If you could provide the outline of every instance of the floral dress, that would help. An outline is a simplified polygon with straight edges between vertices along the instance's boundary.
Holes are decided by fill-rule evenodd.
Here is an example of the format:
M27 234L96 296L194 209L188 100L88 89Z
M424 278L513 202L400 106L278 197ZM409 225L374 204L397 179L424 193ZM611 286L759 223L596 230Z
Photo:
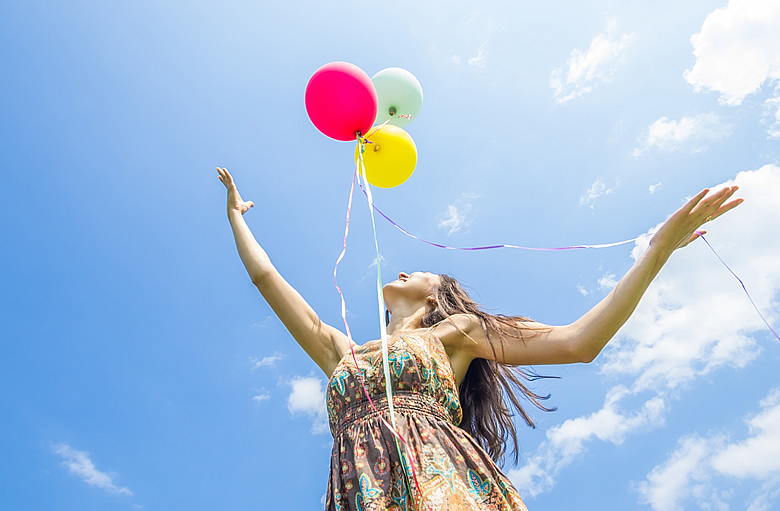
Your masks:
M402 440L398 441L403 454L399 455L394 435L379 414L391 424L385 389L381 339L353 347L360 371L364 374L364 382L378 413L370 405L361 386L351 350L346 353L335 369L326 389L326 404L330 429L334 438L325 510L392 511L486 510L501 511L528 511L519 494L507 477L470 434L458 427L463 416L453 370L442 342L429 329L421 334L404 334L388 337L389 363L397 432L408 442L408 451ZM408 457L413 457L419 491L413 477Z

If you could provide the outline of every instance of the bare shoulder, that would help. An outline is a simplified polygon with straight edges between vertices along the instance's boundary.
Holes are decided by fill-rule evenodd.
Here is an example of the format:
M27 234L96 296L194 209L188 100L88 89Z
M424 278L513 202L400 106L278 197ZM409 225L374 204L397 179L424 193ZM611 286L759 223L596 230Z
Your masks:
M483 331L480 319L477 315L468 313L457 313L450 316L439 322L433 329L444 345L452 351L463 351L467 345L481 342L484 337Z

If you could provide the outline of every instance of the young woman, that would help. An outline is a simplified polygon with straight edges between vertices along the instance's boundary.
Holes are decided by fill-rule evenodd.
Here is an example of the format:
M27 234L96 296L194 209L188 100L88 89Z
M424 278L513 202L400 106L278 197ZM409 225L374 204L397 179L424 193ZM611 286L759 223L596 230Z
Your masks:
M398 279L384 285L391 384L397 431L407 441L411 455L402 447L400 454L390 429L380 339L354 345L357 368L347 336L333 326L323 323L299 293L278 273L242 218L255 203L242 200L231 174L224 168L217 168L218 177L227 189L227 212L240 256L253 282L294 338L329 378L326 399L330 428L334 438L326 504L327 510L527 510L517 490L493 460L503 458L506 433L513 437L515 464L518 456L517 441L509 409L502 400L502 389L529 426L536 427L512 390L512 383L539 408L552 412L537 401L550 398L533 393L516 377L515 371L528 380L542 377L514 369L517 365L590 363L631 315L645 290L675 249L683 247L698 237L698 226L739 205L743 198L723 204L739 187L726 187L704 199L710 189L704 189L673 214L654 235L647 250L614 288L599 304L573 323L562 326L545 325L522 316L493 315L483 312L452 276L427 272L399 273ZM365 386L377 411L371 407L360 382ZM414 465L417 477L413 480L410 464Z

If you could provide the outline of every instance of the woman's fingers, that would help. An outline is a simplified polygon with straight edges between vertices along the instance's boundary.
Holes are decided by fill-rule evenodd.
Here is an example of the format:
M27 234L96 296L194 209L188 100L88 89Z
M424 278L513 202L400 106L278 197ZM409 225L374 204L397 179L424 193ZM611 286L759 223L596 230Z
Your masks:
M690 214L699 215L703 217L709 216L713 219L716 215L716 212L723 202L729 198L738 188L738 186L734 186L730 187L726 187L720 190L711 196L702 201Z
M735 193L738 188L737 186L732 187L725 193L715 202L714 207L717 211L718 210L717 214L722 214L719 210L723 203L731 197Z
M690 199L681 209L686 214L692 210L699 202L709 191L709 188L705 188L695 196Z
M224 183L226 187L230 188L230 187L234 186L233 180L231 175L226 168L217 167L217 172L218 170L220 180Z
M716 218L726 212L732 209L743 202L745 200L740 198L730 202L727 204L720 207L716 214L712 215L711 220Z
M717 193L712 196L706 203L707 204L702 203L701 210L710 213L709 217L710 216L714 217L713 210L717 210L724 201L726 200L736 191L734 187L729 187L721 190Z
M230 187L230 182L228 178L223 171L224 169L217 167L218 176L217 176L220 181L228 188Z

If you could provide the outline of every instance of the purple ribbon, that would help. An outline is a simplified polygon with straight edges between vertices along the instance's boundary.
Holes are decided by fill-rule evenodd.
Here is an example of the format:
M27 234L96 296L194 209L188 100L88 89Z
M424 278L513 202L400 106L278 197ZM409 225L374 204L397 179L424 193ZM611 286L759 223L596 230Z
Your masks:
M507 244L501 244L472 247L454 247L430 241L419 237L409 232L378 208L372 201L372 205L374 209L394 226L406 235L437 247L453 250L481 250L499 248L519 248L529 250L563 250L579 248L603 248L620 245L635 241L638 237L623 241L612 243L584 245L576 245L560 247L529 247ZM707 241L702 232L697 230L696 232L705 242L722 263L740 283L748 298L764 322L775 337L780 341L780 336L772 327L768 322L755 304L744 283L728 266ZM357 181L365 195L366 191L361 181Z
M529 247L506 244L502 244L473 247L454 247L430 241L419 237L411 233L405 229L374 205L375 210L403 233L411 237L437 247L454 250L479 250L499 248L520 248L530 250L562 250L578 248L604 248L628 243L634 241L639 238L635 238L619 242L603 244L583 245L577 245L561 247ZM365 195L366 191L361 182L357 182Z

